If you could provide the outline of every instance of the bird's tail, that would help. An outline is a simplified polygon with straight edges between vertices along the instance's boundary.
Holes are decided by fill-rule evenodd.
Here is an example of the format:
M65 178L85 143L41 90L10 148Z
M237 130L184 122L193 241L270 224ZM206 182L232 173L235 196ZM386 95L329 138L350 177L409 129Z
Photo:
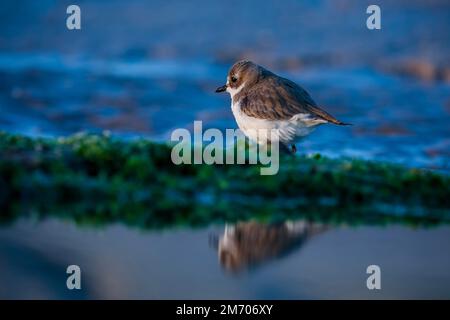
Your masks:
M328 122L338 125L353 125L349 123L345 123L337 119L333 116L325 111L317 107L309 106L310 110L317 116L322 119Z
M333 124L345 126L350 126L354 124L348 123L347 123L340 121L336 119L335 120L337 121L331 121Z

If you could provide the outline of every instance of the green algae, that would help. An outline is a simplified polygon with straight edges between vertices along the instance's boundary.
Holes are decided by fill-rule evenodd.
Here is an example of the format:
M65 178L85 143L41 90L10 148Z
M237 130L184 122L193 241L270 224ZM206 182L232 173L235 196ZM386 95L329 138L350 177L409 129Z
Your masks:
M174 165L171 160L171 148L169 144L157 143L142 139L125 141L105 135L78 134L62 138L33 138L0 132L0 223L9 223L21 217L41 218L52 217L68 220L84 225L102 226L111 223L120 223L146 229L156 229L177 226L200 226L218 222L255 219L262 221L269 221L304 218L328 223L365 224L381 224L398 223L414 225L433 225L450 222L450 178L446 175L424 170L407 168L398 165L353 159L331 159L318 155L311 156L281 157L279 174L271 176L261 176L259 165Z

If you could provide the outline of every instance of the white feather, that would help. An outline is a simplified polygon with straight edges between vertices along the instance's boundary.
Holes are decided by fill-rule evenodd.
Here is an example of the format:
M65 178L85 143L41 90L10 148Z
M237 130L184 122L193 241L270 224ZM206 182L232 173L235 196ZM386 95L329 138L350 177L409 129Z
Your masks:
M232 99L232 103L231 108L234 116L239 127L250 139L259 143L266 143L267 139L273 142L278 141L287 144L294 144L302 137L307 135L313 131L316 126L328 122L325 120L317 119L306 113L293 115L290 119L284 120L269 120L252 117L247 115L241 111L240 104ZM270 137L270 130L275 130L274 135ZM240 91L241 87L239 87L236 92Z

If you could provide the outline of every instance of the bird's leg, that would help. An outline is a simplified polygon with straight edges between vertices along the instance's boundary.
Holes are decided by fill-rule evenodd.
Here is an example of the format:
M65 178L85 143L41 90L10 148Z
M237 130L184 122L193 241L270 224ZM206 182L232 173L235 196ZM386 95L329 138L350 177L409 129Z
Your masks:
M295 154L297 151L296 145L294 144L291 145L291 150L292 154Z
M291 150L288 145L285 144L280 142L279 145L280 148L280 152L285 154L292 155L292 154Z

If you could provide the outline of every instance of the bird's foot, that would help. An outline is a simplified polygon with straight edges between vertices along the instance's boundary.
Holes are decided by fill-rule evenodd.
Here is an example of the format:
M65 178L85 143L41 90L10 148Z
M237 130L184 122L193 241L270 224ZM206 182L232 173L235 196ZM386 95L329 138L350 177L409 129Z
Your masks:
M297 149L295 145L293 144L289 146L288 144L280 143L280 152L284 154L291 155L291 156L294 155L297 151Z
M279 150L281 154L289 155L293 155L292 154L291 148L287 145L283 143L280 143L279 146Z

